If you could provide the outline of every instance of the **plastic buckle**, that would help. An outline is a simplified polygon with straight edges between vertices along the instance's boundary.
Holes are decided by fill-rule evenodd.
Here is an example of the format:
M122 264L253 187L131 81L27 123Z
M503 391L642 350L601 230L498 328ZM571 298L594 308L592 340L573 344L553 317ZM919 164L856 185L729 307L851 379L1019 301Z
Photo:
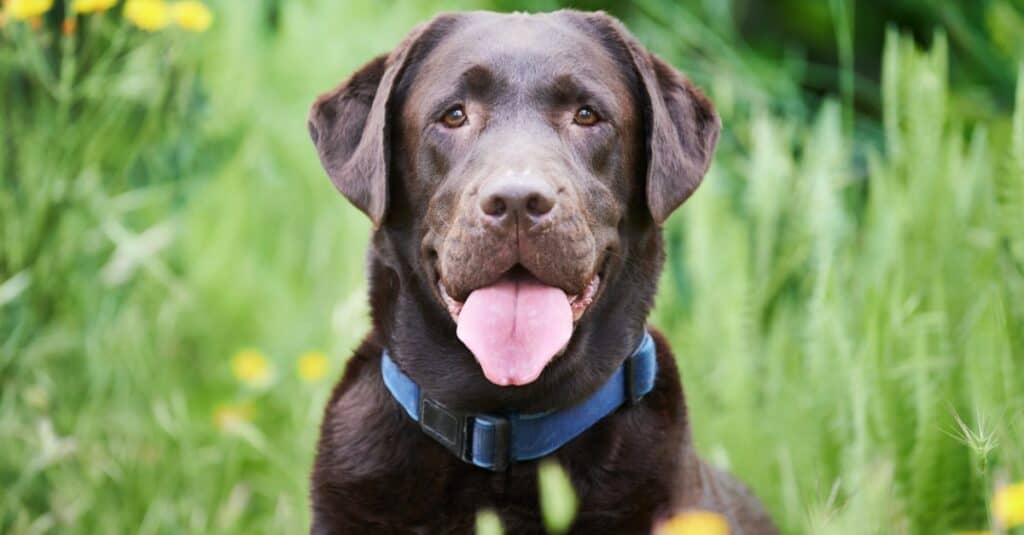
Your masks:
M491 465L485 467L495 471L502 471L506 470L509 464L511 451L511 426L508 418L500 416L488 415L481 415L475 417L475 421L486 422L492 426L493 430L493 441L491 445ZM469 462L476 464L472 459Z
M433 400L423 396L420 401L419 414L419 423L422 430L462 460L466 462L471 462L471 440L468 440L472 417L464 413L451 410Z

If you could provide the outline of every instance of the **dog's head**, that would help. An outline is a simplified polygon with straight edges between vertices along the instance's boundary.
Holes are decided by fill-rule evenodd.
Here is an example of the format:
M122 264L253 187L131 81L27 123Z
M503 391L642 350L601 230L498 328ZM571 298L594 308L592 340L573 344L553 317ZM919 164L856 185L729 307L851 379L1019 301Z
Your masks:
M435 398L453 405L540 406L570 402L598 387L637 343L652 301L662 257L659 225L700 185L715 146L720 125L710 103L673 68L649 53L615 20L606 15L565 11L540 15L483 13L443 14L416 29L394 51L371 61L335 90L316 100L308 125L323 164L336 187L372 220L376 230L371 253L374 324L401 367Z

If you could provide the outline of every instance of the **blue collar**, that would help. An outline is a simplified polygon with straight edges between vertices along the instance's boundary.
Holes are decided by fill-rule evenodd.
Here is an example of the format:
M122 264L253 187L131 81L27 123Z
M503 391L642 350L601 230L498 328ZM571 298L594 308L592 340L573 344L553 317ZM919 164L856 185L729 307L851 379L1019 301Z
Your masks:
M657 373L656 350L652 336L645 331L641 343L601 388L588 399L569 409L531 414L508 413L498 414L470 413L452 410L429 398L421 396L419 386L398 368L385 349L382 353L381 364L383 380L388 390L413 420L419 423L422 430L467 463L493 471L504 471L509 463L540 458L553 452L585 431L626 402L636 402L653 389Z

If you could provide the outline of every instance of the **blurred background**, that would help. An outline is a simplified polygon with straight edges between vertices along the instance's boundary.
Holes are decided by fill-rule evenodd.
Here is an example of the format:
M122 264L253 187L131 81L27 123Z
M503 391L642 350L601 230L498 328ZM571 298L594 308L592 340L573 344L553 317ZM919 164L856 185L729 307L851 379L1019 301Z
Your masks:
M434 13L456 9L547 10L570 5L548 0L433 2L290 0L183 2L95 0L5 0L0 30L0 533L299 533L308 529L307 480L323 405L350 352L368 328L363 258L370 225L326 180L305 129L310 102ZM1024 479L1024 6L1024 0L930 1L593 0L570 4L580 9L605 9L621 18L648 47L680 68L709 93L723 118L723 136L706 184L666 225L669 256L652 322L669 335L679 358L699 452L750 482L787 533L939 533L1006 528L1024 521L1024 488L1003 485Z

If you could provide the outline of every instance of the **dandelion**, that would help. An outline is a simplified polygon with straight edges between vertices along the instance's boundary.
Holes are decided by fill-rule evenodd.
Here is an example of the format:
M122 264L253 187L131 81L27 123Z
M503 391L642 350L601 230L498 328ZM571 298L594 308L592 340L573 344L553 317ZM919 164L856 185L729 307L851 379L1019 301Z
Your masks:
M997 490L993 502L993 516L1007 528L1024 525L1024 482L1020 482L1015 484L1007 485Z
M76 13L91 13L105 11L114 6L117 2L117 0L73 0L71 6L71 10Z
M706 511L698 511L694 510L677 514L659 526L657 531L658 535L729 535L729 524L722 515Z
M123 11L124 17L139 28L148 31L156 31L165 28L170 22L170 11L167 5L161 0L128 0L124 6Z
M297 374L303 381L310 382L315 382L323 378L329 372L329 362L327 357L324 353L317 351L312 351L304 354L298 359L297 366Z
M251 406L247 404L220 404L215 409L213 415L214 424L222 431L237 427L241 424L251 421L253 414L253 410Z
M10 0L5 2L6 12L12 19L19 20L28 20L37 18L51 9L53 4L53 0Z
M180 27L186 30L196 32L202 32L208 29L213 20L213 15L209 8L201 2L192 0L188 0L175 3L172 7L172 16L176 24Z
M273 372L271 364L263 354L257 350L253 349L243 349L236 354L232 359L231 364L231 369L234 376L241 382L251 387L262 387L268 385L271 381L273 377Z

